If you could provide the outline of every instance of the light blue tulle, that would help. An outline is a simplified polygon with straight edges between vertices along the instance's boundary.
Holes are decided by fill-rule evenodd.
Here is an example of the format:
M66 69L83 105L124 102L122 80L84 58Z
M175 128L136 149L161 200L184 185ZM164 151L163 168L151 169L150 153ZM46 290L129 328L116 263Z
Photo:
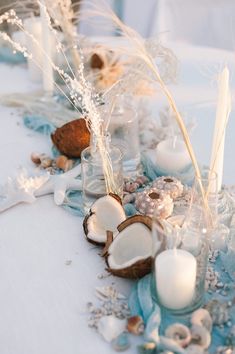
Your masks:
M152 274L149 274L135 283L129 297L129 305L133 316L142 314L146 327L145 334L145 338L150 340L152 335L153 325L150 321L152 317L156 322L156 314L159 309L158 305L152 300L155 286L151 285ZM205 296L205 303L206 303L213 299L217 299L221 302L227 302L233 299L234 295L234 283L227 272L223 270L223 266L222 257L219 256L216 261L214 267L217 272L219 272L220 277L220 281L227 285L227 295L225 296L216 292L211 293L207 292ZM216 326L213 327L212 336L212 343L209 349L209 353L215 353L217 347L226 345L226 338L230 332L231 328L225 325L223 328ZM170 324L177 321L185 324L189 326L189 318L185 317L178 317L166 315L164 311L161 311L161 324L155 325L159 330L159 334L163 335L158 327L166 328ZM235 322L235 306L233 305L229 310L230 320L233 325ZM148 313L148 316L143 315ZM150 308L152 309L150 314Z
M30 129L40 133L44 135L49 135L55 130L55 126L51 123L44 117L40 116L30 115L28 114L23 117L23 121L25 126Z

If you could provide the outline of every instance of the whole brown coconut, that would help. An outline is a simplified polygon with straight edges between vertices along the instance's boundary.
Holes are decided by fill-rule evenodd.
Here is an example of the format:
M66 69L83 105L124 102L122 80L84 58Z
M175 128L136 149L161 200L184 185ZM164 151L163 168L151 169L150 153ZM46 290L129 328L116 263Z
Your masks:
M54 144L60 152L68 157L73 158L77 158L81 156L82 150L89 146L90 140L90 133L87 127L85 119L81 118L67 123L61 127L57 128L55 132L51 134L51 138Z

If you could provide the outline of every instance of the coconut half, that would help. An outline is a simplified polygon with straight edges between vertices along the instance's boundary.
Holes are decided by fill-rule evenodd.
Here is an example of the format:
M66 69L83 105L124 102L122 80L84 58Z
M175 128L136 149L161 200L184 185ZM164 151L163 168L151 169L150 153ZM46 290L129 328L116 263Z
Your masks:
M150 217L141 215L137 215L130 217L121 223L118 227L119 232L109 247L107 260L108 268L107 270L114 275L126 278L140 278L147 274L151 271L152 259L152 220Z
M111 194L106 196L102 197L95 201L91 208L89 214L85 218L83 224L84 231L88 241L93 242L91 243L102 245L106 243L107 239L107 231L112 231L114 239L118 233L117 227L121 223L126 219L126 215L121 203L121 199L115 195Z

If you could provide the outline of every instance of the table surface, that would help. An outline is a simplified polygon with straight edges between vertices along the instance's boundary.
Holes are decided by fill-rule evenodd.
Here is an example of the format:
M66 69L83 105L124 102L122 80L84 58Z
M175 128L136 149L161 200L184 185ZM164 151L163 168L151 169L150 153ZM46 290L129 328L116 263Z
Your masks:
M105 265L103 259L98 255L99 251L85 240L82 229L82 220L54 204L52 195L40 198L33 205L19 205L1 214L0 219L0 311L1 315L0 328L0 350L2 354L72 354L109 353L113 352L109 345L87 325L86 302L95 300L95 287L113 283L123 294L128 294L132 285L131 281L110 277L100 280L97 275L104 272ZM181 63L181 72L178 86L170 85L180 109L190 116L196 117L198 124L192 138L196 153L201 162L208 163L209 159L216 105L216 83L212 80L226 61L232 75L234 71L234 53L213 49L186 46L182 44L174 44L173 48ZM8 176L15 176L18 166L23 166L29 169L33 167L29 157L32 151L50 153L51 145L49 139L24 127L20 113L15 109L0 106L0 184L5 183ZM16 92L30 92L38 88L29 81L27 68L0 64L0 94ZM234 161L235 141L234 137L235 131L234 113L232 112L226 138L224 181L230 184L235 182L235 166ZM157 117L157 111L163 103L159 95L152 103L153 115ZM126 353L136 353L135 345Z

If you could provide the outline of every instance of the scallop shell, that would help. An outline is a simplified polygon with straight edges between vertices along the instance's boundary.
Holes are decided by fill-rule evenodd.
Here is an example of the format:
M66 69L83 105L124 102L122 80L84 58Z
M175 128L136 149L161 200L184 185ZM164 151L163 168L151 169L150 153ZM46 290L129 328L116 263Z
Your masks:
M51 134L51 138L54 144L60 152L68 157L77 158L81 156L82 150L89 146L90 140L90 133L87 127L85 119L79 118L81 119L74 120L66 124L59 128L57 128L55 132Z
M107 342L110 342L116 338L123 332L125 331L126 327L126 320L119 319L112 315L108 315L110 316L105 316L100 319L98 323L97 329L98 331L103 337Z
M168 194L173 199L175 199L181 196L184 188L182 183L177 179L175 177L169 176L165 176L158 178L153 182L152 187L163 191Z
M165 336L174 340L182 347L186 347L189 343L191 339L191 335L190 331L188 327L180 323L175 323L169 326L168 326L165 332Z
M136 198L135 205L138 211L143 214L152 217L155 211L157 217L163 218L167 218L172 214L173 210L173 201L171 197L163 192L155 188L146 188L145 190L136 194Z

